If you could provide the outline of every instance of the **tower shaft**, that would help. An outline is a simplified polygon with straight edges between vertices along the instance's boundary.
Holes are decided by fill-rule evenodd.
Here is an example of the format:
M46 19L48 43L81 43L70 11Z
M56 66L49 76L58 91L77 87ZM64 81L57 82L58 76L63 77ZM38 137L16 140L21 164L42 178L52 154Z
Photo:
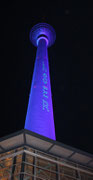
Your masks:
M28 106L26 119L25 124L25 129L27 129L39 134L47 137L51 139L55 140L55 131L53 113L52 98L51 91L50 76L49 71L48 56L47 45L47 41L45 38L41 38L38 42L35 64L33 76L31 89L30 93Z

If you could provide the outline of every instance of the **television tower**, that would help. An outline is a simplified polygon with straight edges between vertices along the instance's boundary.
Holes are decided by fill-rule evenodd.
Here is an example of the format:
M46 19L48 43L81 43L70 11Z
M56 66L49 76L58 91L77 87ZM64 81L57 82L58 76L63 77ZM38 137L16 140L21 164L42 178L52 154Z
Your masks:
M53 28L49 25L44 23L40 23L33 27L30 34L30 39L33 44L37 47L37 51L35 65L32 82L31 90L29 100L25 125L25 129L15 133L2 138L0 138L0 180L33 180L73 180L93 180L93 155L88 153L61 143L55 141L55 131L54 124L52 103L50 81L49 72L48 57L47 48L53 44L55 40L55 32Z
M55 30L48 24L44 23L41 23L37 24L31 29L30 34L30 41L31 41L33 45L37 47L37 50L35 64L32 82L31 89L30 93L28 106L25 124L25 129L27 129L34 132L49 138L55 140L56 140L55 134L55 130L53 113L52 98L51 91L50 76L49 72L48 53L48 47L49 47L55 42L56 36Z

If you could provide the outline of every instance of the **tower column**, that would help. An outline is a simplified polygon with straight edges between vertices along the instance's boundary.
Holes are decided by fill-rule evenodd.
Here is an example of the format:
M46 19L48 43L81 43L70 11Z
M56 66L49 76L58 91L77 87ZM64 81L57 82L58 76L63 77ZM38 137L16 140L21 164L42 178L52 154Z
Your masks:
M49 43L48 36L45 36L41 31L41 33L37 38L37 50L35 63L33 75L32 84L29 98L29 102L27 112L26 120L25 124L25 128L34 132L52 139L55 140L55 131L53 113L52 99L51 90L50 77L49 70L48 57L48 53L47 48ZM40 30L41 29L37 30L40 31Z

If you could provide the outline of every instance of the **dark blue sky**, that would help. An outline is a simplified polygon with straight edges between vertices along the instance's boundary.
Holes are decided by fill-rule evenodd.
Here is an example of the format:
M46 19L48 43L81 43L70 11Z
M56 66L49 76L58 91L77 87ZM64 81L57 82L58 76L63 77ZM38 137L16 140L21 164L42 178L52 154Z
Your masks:
M1 25L2 33L1 35L3 39L2 44L1 58L3 63L2 68L3 89L3 97L4 105L2 110L3 114L2 125L0 129L0 137L4 136L24 128L24 125L26 114L31 83L35 59L36 49L29 41L29 32L32 26L39 22L45 22L51 24L54 28L56 32L56 42L49 50L50 76L51 74L51 86L53 98L54 115L57 141L67 144L80 149L86 151L93 153L93 84L93 28L92 24L93 20L93 10L90 4L78 2L66 1L65 0L61 2L57 1L35 2L31 2L30 4L24 3L25 4L9 2L1 8L1 14L2 20Z

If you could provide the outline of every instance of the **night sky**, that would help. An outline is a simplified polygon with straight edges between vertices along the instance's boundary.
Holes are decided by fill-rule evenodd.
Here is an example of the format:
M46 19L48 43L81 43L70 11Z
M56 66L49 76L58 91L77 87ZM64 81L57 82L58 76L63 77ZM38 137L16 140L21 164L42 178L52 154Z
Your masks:
M93 10L89 4L84 1L84 3L73 1L66 1L64 0L60 2L58 1L42 1L44 2L36 1L30 1L30 3L21 3L7 2L7 4L2 7L0 11L1 13L2 22L0 22L2 31L1 35L2 39L2 44L0 41L2 47L1 51L2 73L1 73L3 93L2 95L3 99L2 111L3 115L0 121L1 124L0 129L0 137L7 135L20 130L24 128L25 119L26 115L31 84L34 66L36 52L36 48L30 43L29 38L29 34L31 27L37 23L42 22L46 22L53 26L56 32L56 40L54 45L49 48L49 59L50 69L51 85L53 100L54 118L55 120L56 136L57 141L88 152L93 153Z

